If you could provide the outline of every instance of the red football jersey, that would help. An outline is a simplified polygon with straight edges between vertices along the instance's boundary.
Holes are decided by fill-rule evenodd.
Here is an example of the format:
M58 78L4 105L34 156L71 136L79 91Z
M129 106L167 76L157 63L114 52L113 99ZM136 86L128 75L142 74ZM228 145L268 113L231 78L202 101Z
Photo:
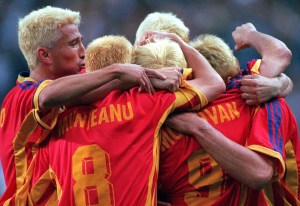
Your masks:
M30 195L31 201L37 204L53 202L57 196L60 205L156 205L156 197L160 136L160 128L169 113L175 110L199 109L208 102L204 96L190 87L190 89L181 89L175 93L171 93L160 91L152 95L138 92L138 88L134 88L127 92L115 91L111 93L104 99L90 106L84 106L72 108L60 115L55 132L51 135L50 142L43 147L37 152ZM56 188L53 194L53 184Z
M252 68L257 68L256 61L250 61L247 69L242 71L238 77L230 82L227 86L227 91L216 100L211 103L198 113L200 117L204 118L227 137L237 143L244 145L250 149L267 155L277 160L277 170L274 179L278 186L280 181L287 182L282 188L286 188L285 193L288 194L294 190L294 198L286 198L284 195L280 198L290 202L295 202L295 197L297 198L299 194L298 190L299 180L299 147L297 142L299 137L296 125L296 121L287 105L283 99L275 100L260 107L251 107L246 105L245 101L241 98L240 85L237 80L250 73ZM159 186L162 191L167 194L167 200L173 205L265 205L270 201L270 192L265 189L265 193L251 190L245 186L236 181L225 172L217 163L199 144L195 139L175 132L168 128L163 128L162 139L159 178ZM285 151L285 144L292 139L294 148ZM285 160L288 162L285 154L290 152L295 155L290 155L290 166L285 164ZM287 171L293 172L292 176L281 179ZM276 188L273 192L277 195L284 190ZM294 180L289 182L284 179ZM293 185L293 190L289 189Z
M27 73L21 73L18 78L16 85L5 97L1 107L0 130L1 143L0 150L0 155L5 181L7 187L3 195L0 200L1 204L13 196L17 190L22 186L28 166L32 158L34 151L32 146L40 142L42 138L46 137L49 133L48 131L52 128L58 115L59 108L56 108L41 117L39 116L38 97L43 88L50 82L49 80L41 82L37 82L30 78L29 78Z

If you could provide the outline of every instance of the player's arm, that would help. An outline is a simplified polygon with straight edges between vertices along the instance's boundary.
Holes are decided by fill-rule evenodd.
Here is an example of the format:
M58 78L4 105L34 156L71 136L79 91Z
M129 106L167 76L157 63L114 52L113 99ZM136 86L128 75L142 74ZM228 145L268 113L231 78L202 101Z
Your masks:
M141 38L140 44L145 44L150 41L153 42L155 38L168 38L178 43L181 48L183 52L189 67L193 69L193 80L189 80L188 83L190 85L202 92L209 102L214 99L219 95L224 92L225 88L224 82L217 72L213 69L207 60L196 50L190 46L175 34L169 33L160 32L156 32L150 31L152 32L146 32L142 39Z
M75 105L79 105L88 104L93 102L97 100L105 98L111 91L116 90L124 90L122 91L128 90L134 87L139 86L139 82L129 81L125 83L118 79L115 79L100 87L96 89L81 97L71 101L66 106L71 107ZM147 73L147 75L152 85L155 90L165 90L170 92L174 92L177 91L181 83L182 77L182 75L177 67L167 67L156 70L158 72L163 76L156 77L151 73ZM142 88L139 90L144 91ZM151 92L153 92L152 89ZM166 78L161 78L164 77Z
M259 104L264 103L275 97L287 97L291 92L293 88L293 83L289 77L283 73L276 77L272 78L265 77L260 75L247 75L243 77L240 81L241 81L241 91L243 92L241 95L243 99L246 99L246 103L250 105L255 105Z
M253 48L260 54L262 58L262 62L260 68L260 74L267 77L277 77L280 73L284 72L287 67L290 63L292 55L291 51L287 47L282 41L271 36L258 31L256 29L252 23L247 23L238 27L233 31L232 35L234 40L236 44L234 49L238 50L249 47Z
M181 72L181 69L177 67L164 67L160 69L157 69L159 72L166 76L166 79L164 80L159 79L150 77L150 80L154 88L158 90L166 90L173 93L174 92L178 91L179 88L182 82L182 78L183 76Z
M114 64L110 66L100 70L88 73L68 76L64 77L54 80L47 85L40 93L38 100L39 109L41 110L57 106L63 105L68 102L77 98L81 103L85 102L90 103L91 101L100 98L94 93L87 93L98 88L98 94L103 92L103 93L107 94L108 87L100 88L111 81L116 79L124 83L134 83L139 85L149 93L153 93L154 90L148 77L148 75L164 79L164 75L163 75L156 71L151 69L144 68L138 65L126 64Z
M226 137L220 132L209 124L208 122L201 118L195 113L183 113L178 115L172 115L167 119L166 124L170 127L179 131L193 136L202 146L216 161L228 174L240 182L254 189L260 189L273 178L274 169L274 163L269 157L259 154L245 147L234 142Z
M248 47L252 47L260 54L262 58L262 62L260 66L260 75L267 77L269 78L260 77L256 75L251 75L244 77L241 81L241 91L243 92L242 97L246 99L246 103L251 105L258 104L265 102L269 100L274 97L286 97L292 90L293 84L290 78L285 75L281 75L285 70L290 63L292 55L291 51L287 47L283 42L269 35L257 31L253 24L248 23L240 26L236 28L232 35L233 38L236 44L235 47L236 50L240 50ZM273 92L268 92L272 90Z

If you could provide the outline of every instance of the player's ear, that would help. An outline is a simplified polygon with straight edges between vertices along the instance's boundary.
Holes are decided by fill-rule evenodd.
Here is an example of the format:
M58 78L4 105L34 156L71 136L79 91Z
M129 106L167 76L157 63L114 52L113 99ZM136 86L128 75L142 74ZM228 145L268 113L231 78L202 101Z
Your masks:
M49 48L43 47L39 47L37 51L37 56L39 60L47 64L53 63L52 62L52 61Z
M228 82L232 80L232 77L230 76L228 76L225 83L227 84Z

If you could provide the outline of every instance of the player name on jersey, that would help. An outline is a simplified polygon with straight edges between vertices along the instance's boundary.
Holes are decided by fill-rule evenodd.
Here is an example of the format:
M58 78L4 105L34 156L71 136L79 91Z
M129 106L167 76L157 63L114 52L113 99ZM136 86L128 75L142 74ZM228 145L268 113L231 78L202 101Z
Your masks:
M70 129L74 127L86 128L88 130L91 128L104 123L110 123L118 121L119 122L124 121L128 121L133 120L134 114L130 100L127 104L110 104L107 106L99 108L91 108L84 111L80 111L76 110L66 115L58 121L58 136L60 136Z
M235 120L235 119L240 117L240 113L237 109L236 101L235 103L234 101L222 105L218 105L210 107L199 112L198 115L212 123L216 125L220 123L224 123L226 121L230 121Z

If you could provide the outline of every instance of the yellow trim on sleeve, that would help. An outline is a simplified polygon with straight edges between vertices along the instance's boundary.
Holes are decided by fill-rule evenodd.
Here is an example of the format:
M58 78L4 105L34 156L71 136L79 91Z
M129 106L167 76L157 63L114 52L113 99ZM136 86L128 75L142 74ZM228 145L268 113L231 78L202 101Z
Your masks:
M189 89L196 93L200 100L201 104L201 108L208 104L208 101L205 95L201 92L187 83L187 80L192 79L192 69L190 68L184 68L183 71L182 79L182 83L181 83L180 87L183 88Z
M57 119L60 112L61 111L59 107L56 107L54 108L43 117L41 118L39 114L37 109L34 109L34 115L33 113L36 122L38 122L41 127L46 130L52 130L56 124L57 123Z
M42 82L38 87L34 95L33 104L34 104L34 108L38 109L38 110L40 109L39 106L38 98L42 90L51 82L53 81L51 80L46 80Z
M294 194L298 194L299 187L298 182L299 182L298 178L299 179L297 167L296 155L291 140L290 140L286 142L285 146L286 158L285 162L287 167L286 175L285 176L285 180L286 184L288 187L293 193Z
M266 155L273 158L277 159L279 163L280 164L276 167L277 171L274 171L273 180L275 179L279 179L283 177L285 173L286 169L285 163L283 159L283 158L280 153L265 147L258 145L251 145L247 147L252 150Z
M60 107L55 107L50 110L47 114L42 115L42 118L40 115L40 111L38 99L41 92L52 80L45 80L40 84L35 93L34 96L33 105L34 103L34 117L35 119L44 129L49 130L54 129L52 128L56 125L58 114L60 113L61 109Z
M182 79L183 80L193 79L192 78L192 69L190 68L183 68Z
M259 67L260 69L261 61L263 60L259 59L257 60L256 61L252 68L251 67L251 72L254 74L260 74Z
M185 81L185 88L186 88L193 91L194 92L195 92L200 100L201 105L200 106L201 108L200 109L207 105L208 103L208 101L205 95L197 89L194 87L190 85Z

